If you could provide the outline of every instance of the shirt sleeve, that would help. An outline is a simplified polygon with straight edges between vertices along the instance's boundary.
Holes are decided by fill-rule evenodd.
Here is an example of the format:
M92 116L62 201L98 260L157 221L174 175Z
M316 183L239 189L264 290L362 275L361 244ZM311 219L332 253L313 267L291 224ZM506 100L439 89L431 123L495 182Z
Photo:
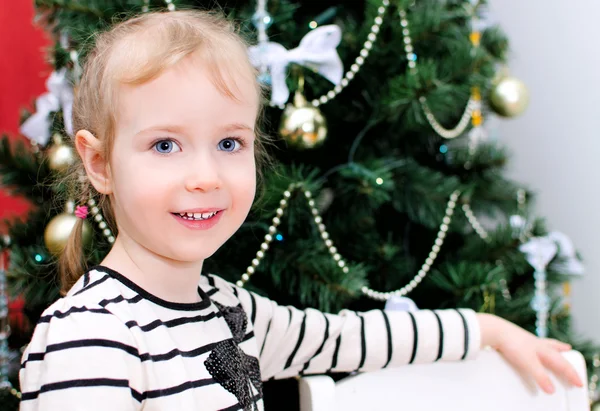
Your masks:
M314 309L299 310L295 308L280 306L268 299L232 285L253 326L259 349L262 380L285 378L300 375L339 372L370 371L392 366L440 361L452 361L470 359L479 352L481 341L479 325L475 312L467 309L404 312L375 310L361 313L345 310L336 315L323 313Z
M143 379L140 356L128 327L115 316L103 307L69 306L64 300L60 300L43 313L23 357L19 376L22 394L20 411L47 410L74 411L79 410L95 411L116 410L131 411L141 409L143 397Z

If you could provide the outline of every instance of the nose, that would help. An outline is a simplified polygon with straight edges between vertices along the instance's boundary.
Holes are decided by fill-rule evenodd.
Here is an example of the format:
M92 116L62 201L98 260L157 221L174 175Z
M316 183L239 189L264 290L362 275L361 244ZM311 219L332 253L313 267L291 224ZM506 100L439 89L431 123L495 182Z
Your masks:
M222 182L218 162L209 154L198 156L188 165L185 182L185 187L187 191L194 192L198 191L207 192L221 188Z

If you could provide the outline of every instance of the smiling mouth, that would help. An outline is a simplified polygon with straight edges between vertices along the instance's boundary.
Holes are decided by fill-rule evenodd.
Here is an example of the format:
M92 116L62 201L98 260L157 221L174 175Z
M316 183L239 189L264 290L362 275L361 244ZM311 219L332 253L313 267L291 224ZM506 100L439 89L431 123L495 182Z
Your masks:
M220 210L216 211L204 213L190 213L186 212L182 213L171 213L182 218L183 219L191 221L198 221L207 220L214 217L215 216L221 212Z

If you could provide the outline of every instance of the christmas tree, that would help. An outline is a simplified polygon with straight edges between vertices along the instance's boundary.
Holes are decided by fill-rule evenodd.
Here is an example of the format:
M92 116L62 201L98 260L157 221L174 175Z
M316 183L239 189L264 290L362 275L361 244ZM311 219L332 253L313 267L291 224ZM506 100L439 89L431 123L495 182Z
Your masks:
M361 310L386 307L393 309L464 307L497 314L541 336L551 336L571 343L590 360L595 348L577 338L572 331L566 286L583 269L572 245L563 234L546 230L543 220L532 215L532 191L502 176L509 156L499 144L487 138L485 119L492 116L512 117L524 112L528 91L520 81L504 73L508 44L500 28L487 24L484 0L368 0L361 2L280 0L234 1L166 0L35 0L37 12L56 42L48 54L55 68L48 82L48 93L37 100L37 110L25 119L21 130L31 141L31 148L4 138L0 147L0 172L3 186L29 199L34 206L25 221L11 221L1 248L10 250L10 263L5 274L9 295L24 297L26 315L34 325L42 310L58 298L57 260L76 218L62 178L76 155L71 145L70 106L92 34L134 14L155 10L216 7L238 23L252 45L248 54L260 73L259 78L270 90L266 103L266 134L274 138L268 149L275 161L264 173L260 198L241 230L204 265L204 269L282 303L332 312L345 308ZM84 234L89 266L99 263L114 241L114 229L90 198L91 218ZM3 390L0 402L16 409L18 398L16 375L0 368L0 386L8 387L6 373L14 389ZM27 343L27 332L9 340L13 353ZM7 364L7 351L0 346L0 365ZM0 317L5 317L4 304L0 299Z

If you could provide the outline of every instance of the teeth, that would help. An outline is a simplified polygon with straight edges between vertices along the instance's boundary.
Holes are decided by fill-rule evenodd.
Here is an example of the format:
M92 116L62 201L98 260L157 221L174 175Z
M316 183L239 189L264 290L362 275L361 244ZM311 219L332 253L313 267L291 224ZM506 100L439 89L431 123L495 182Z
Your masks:
M192 213L187 212L183 213L178 213L182 218L190 220L204 220L212 217L217 214L217 212L205 213Z

